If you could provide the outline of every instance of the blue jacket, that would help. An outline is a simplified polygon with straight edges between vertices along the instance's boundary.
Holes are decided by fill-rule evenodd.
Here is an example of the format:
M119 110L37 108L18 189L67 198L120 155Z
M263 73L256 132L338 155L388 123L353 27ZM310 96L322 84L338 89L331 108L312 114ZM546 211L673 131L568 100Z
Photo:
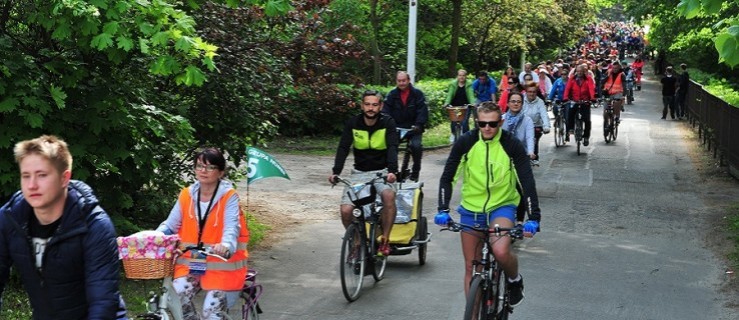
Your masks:
M428 120L428 109L423 92L410 85L410 91L406 106L403 105L400 96L400 91L397 87L389 92L384 102L382 112L391 116L395 122L397 128L410 128L414 125L422 130Z
M494 79L488 76L487 85L482 85L478 79L473 82L472 86L475 95L477 99L476 103L484 102L487 101L491 101L491 95L497 93L497 85Z
M548 100L554 100L553 98L557 99L561 101L565 99L563 97L566 86L566 83L563 81L561 77L556 80L552 86L552 87L548 96Z
M68 320L87 319L115 319L120 300L119 285L119 264L115 230L109 217L100 206L90 187L81 181L71 180L68 186L68 191L63 214L58 228L48 242L44 253L42 271L38 272L35 263L35 256L28 233L29 227L29 218L33 210L19 190L0 210L0 294L8 281L11 263L19 275L28 294L33 311L33 320L62 319Z

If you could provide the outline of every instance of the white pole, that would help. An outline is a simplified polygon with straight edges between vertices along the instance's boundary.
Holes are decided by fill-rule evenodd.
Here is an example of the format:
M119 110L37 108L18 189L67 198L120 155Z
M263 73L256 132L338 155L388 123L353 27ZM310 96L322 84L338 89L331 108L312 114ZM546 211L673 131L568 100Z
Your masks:
M416 70L415 69L416 42L417 8L417 0L409 0L409 9L408 32L408 38L407 61L407 71L410 78L411 83L414 83Z

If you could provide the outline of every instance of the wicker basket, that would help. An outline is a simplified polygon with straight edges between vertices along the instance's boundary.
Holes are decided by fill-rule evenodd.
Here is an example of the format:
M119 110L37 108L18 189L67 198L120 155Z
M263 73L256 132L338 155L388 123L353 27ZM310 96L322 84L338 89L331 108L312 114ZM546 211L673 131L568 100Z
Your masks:
M131 279L161 279L167 277L172 276L174 271L174 264L172 260L156 259L145 258L143 259L138 259L122 260L126 278Z
M130 279L161 279L173 275L175 252L180 238L176 235L165 235L161 233L153 231L143 231L130 236L117 238L119 257L122 261L126 277Z
M466 114L467 107L446 107L450 121L454 122L458 122L463 121Z

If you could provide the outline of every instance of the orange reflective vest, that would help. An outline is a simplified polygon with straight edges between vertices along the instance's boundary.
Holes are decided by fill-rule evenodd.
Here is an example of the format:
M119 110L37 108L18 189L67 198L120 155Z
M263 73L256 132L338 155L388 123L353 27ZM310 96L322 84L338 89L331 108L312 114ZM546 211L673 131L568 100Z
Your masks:
M609 74L605 83L604 88L607 92L609 95L620 94L618 93L623 94L624 90L622 82L623 73L620 72L616 78L615 82L610 74Z
M228 260L224 261L217 258L208 256L206 260L206 273L199 279L203 290L218 290L233 291L242 289L246 278L248 253L247 246L249 239L249 233L243 213L239 209L239 222L240 226L236 250ZM198 240L199 226L197 215L197 205L190 194L190 188L185 188L180 192L179 200L182 217L182 225L178 233L181 240L180 244L181 250L188 246L197 245ZM231 189L216 202L207 217L201 239L206 249L222 242L226 202L235 195L235 190ZM188 252L178 258L175 267L174 279L185 276L189 273L189 266L192 252Z

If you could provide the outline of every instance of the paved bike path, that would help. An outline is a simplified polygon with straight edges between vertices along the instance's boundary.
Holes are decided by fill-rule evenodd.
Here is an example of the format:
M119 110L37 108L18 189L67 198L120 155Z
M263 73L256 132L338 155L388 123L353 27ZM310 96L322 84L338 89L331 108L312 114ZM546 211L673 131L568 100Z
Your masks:
M514 319L736 319L736 312L724 306L730 300L719 292L726 266L702 243L707 231L705 217L709 208L688 152L690 145L696 143L684 122L661 120L661 99L659 82L646 76L642 91L635 93L636 101L623 112L618 140L610 145L603 142L601 109L594 109L591 145L583 148L585 154L577 156L572 145L556 148L551 134L543 136L541 144L541 167L534 168L543 213L542 232L534 237L517 243L521 272L525 278L526 300L513 314ZM293 162L311 168L293 171L285 164L294 181L274 180L249 186L252 193L279 197L279 193L290 192L290 184L311 181L316 185L309 197L327 204L330 212L313 212L300 203L295 204L300 213L285 209L285 215L311 221L292 227L271 250L252 253L251 264L260 271L259 280L265 286L263 319L460 319L463 312L462 276L463 268L458 234L440 232L438 227L429 225L434 237L429 245L427 265L418 266L417 250L406 256L391 256L385 280L375 284L371 276L365 277L366 285L358 301L348 304L342 296L338 270L340 240L343 230L338 219L339 189L332 189L324 182L332 162L330 157L299 157ZM425 155L421 179L426 181L424 211L431 220L435 211L439 177L449 149L430 152ZM457 194L452 203L459 203Z

